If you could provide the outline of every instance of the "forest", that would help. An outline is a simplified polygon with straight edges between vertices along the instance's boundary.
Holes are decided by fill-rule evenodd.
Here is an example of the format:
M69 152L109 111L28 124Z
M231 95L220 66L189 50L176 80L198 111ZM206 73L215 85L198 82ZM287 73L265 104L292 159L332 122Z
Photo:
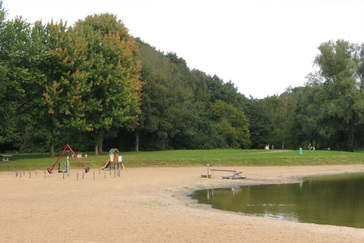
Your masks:
M112 14L98 14L87 16L71 26L63 22L55 23L29 23L20 16L12 20L7 20L7 12L0 2L0 152L12 150L23 152L49 152L52 157L67 144L79 151L94 151L96 155L112 147L125 151L138 151L231 148L263 148L267 145L276 149L287 149L308 148L353 151L363 148L364 116L363 78L364 72L364 45L340 40L326 42L319 45L320 54L312 61L316 68L314 72L307 74L306 84L301 87L288 87L283 93L260 99L245 96L239 92L232 81L225 82L216 75L208 75L200 70L190 69L185 60L174 53L164 53L137 38L130 35L126 26Z

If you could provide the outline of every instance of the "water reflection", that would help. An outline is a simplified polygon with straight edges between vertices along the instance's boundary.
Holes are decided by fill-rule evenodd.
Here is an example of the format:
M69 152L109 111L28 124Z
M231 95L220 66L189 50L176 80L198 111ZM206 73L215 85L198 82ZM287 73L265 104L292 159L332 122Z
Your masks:
M298 222L304 222L345 226L364 228L364 174L353 174L351 175L345 175L325 177L315 177L303 179L296 184L245 186L229 188L211 189L194 192L191 196L199 201L200 203L211 204L213 208L238 212L250 215L261 216L274 219Z

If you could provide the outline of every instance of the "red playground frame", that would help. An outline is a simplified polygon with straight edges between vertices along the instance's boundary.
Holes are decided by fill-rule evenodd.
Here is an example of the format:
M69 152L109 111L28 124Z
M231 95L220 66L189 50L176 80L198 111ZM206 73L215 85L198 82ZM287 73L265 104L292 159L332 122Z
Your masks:
M59 156L57 160L52 167L53 168L47 168L47 170L51 175L54 168L65 151L66 152L72 152L72 153L74 156L82 166L84 168L86 173L88 173L90 169L89 167L85 167L81 161L79 159L75 153L69 145L67 144L63 151L62 152Z

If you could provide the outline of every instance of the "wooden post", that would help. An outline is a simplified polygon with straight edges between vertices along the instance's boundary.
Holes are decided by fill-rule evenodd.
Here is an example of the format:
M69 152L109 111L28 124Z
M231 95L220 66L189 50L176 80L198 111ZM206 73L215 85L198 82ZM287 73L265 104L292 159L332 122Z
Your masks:
M16 177L18 177L18 171L16 171Z
M207 178L209 178L209 164L207 164Z

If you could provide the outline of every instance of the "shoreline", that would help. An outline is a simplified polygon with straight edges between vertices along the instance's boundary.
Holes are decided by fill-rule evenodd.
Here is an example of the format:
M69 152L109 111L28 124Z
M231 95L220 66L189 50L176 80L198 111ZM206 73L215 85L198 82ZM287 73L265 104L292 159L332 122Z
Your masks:
M225 173L213 173L212 178L201 178L201 173L206 173L206 167L167 167L129 168L122 170L119 177L108 171L103 173L93 169L83 178L76 179L76 173L82 173L82 170L71 170L70 176L63 179L61 174L48 175L45 180L42 171L30 178L27 173L21 178L15 176L15 172L0 172L0 242L7 242L154 242L223 242L227 240L234 242L337 242L364 242L364 229L283 221L215 209L208 205L199 204L188 195L196 190L236 186L240 185L293 183L303 176L317 176L364 172L364 165L330 165L328 166L272 166L266 167L250 166L236 167L246 178L238 181L220 178Z

